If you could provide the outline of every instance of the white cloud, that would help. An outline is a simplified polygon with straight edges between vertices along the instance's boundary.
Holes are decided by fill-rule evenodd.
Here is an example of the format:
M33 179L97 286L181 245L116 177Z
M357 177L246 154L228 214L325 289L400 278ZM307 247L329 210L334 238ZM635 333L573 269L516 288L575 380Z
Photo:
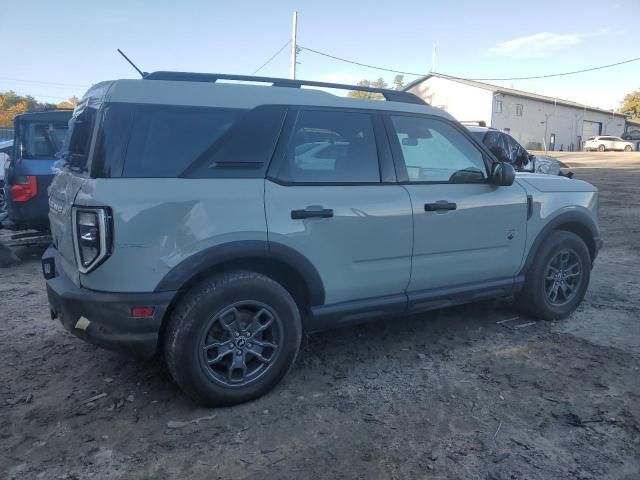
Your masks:
M570 33L562 34L546 32L542 32L531 35L517 38L500 43L488 50L490 54L501 56L516 57L544 57L558 50L566 48L580 43L585 35L577 33Z

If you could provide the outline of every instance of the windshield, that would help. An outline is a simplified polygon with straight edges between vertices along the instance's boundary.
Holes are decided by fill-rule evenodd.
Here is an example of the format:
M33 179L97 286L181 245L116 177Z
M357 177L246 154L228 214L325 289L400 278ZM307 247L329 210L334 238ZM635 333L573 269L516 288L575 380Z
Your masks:
M20 157L26 159L54 159L57 152L59 152L63 144L68 128L66 123L54 122L24 122L20 127L19 139Z
M481 143L482 143L484 138L486 134L486 132L480 131L470 131L471 134L474 139Z

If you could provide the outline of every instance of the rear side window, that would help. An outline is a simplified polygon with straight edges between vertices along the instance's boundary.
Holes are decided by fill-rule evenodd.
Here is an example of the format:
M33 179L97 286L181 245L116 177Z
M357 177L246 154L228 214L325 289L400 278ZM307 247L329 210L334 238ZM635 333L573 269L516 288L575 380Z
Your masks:
M122 177L177 177L210 147L243 115L244 110L172 106L140 105L135 107L130 134L127 144ZM122 148L116 141L113 148ZM104 131L109 130L106 125Z
M369 114L341 111L317 110L301 110L296 113L287 141L283 160L275 176L282 181L302 183L375 183L380 181L379 166L372 119Z

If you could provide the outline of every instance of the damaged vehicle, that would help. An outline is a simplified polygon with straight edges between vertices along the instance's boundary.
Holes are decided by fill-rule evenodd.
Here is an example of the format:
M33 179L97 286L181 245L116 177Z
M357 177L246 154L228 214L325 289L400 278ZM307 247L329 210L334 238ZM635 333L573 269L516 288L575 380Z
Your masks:
M512 164L517 171L523 171L553 175L564 175L562 169L569 168L566 164L552 157L545 155L535 155L531 154L523 147L509 134L490 127L474 126L467 126L472 135L480 142L484 144L496 157L498 160Z
M411 93L370 87L272 78L179 72L155 72L138 79L105 82L90 88L73 113L62 169L52 183L49 200L52 244L41 258L51 315L77 337L100 346L165 362L174 380L191 399L205 406L231 405L255 399L273 389L295 363L304 334L389 317L403 316L482 299L515 296L517 307L540 319L561 319L571 314L583 300L601 243L597 220L598 192L592 184L567 177L515 172L511 162L502 162L447 112L430 106ZM366 91L381 95L386 101L352 98L304 87Z

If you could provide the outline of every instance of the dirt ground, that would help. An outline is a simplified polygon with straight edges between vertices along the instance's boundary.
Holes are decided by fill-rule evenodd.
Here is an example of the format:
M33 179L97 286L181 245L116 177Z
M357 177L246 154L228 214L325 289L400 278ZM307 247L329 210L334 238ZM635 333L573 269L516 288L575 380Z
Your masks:
M519 315L516 307L506 302L487 302L312 336L289 376L272 393L257 401L232 408L209 410L198 408L180 393L157 364L125 357L82 343L49 317L37 250L19 250L20 263L0 270L0 477L10 479L159 479L171 478L219 479L334 479L640 479L640 169L640 153L559 154L579 178L589 180L601 189L601 222L605 246L597 260L586 300L567 321L543 322Z

